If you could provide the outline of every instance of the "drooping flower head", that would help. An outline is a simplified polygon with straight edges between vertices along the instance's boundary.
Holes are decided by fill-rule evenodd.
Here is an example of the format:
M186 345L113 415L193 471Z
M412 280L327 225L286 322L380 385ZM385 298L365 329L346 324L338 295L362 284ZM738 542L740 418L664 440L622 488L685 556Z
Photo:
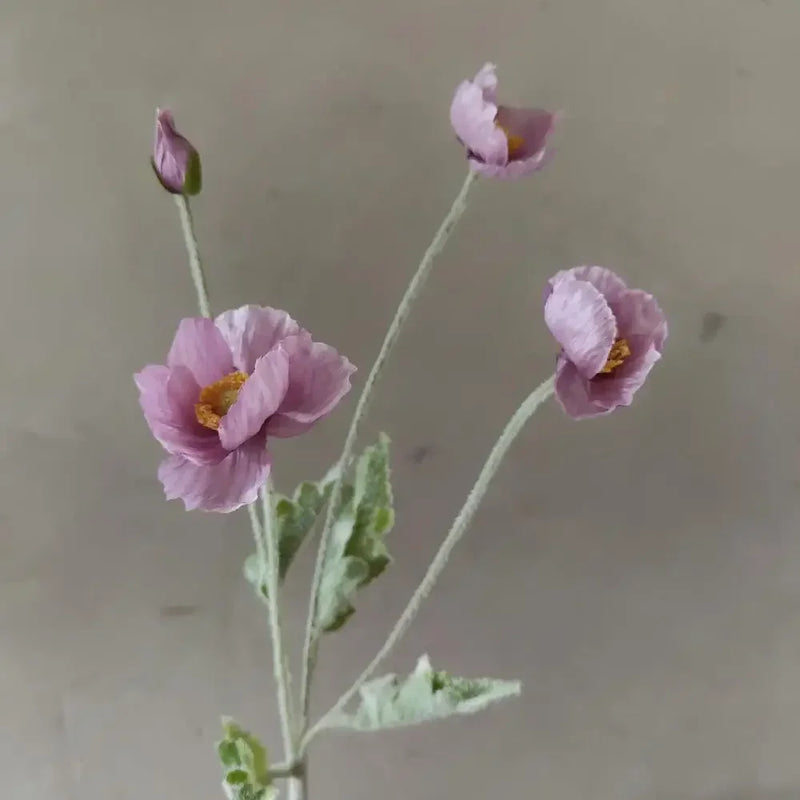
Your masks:
M456 90L450 109L451 126L466 149L471 168L489 177L507 179L522 177L540 169L544 162L546 141L555 124L555 115L547 111L533 108L515 108L497 104L497 80L494 64L486 63L472 80L463 81Z
M545 294L544 315L547 326L561 347L557 362L555 393L566 413L577 419L610 413L619 406L628 406L655 363L659 360L668 332L665 316L653 296L642 291L629 289L619 276L600 266L583 266L560 272L550 279Z
M156 175L163 187L172 194L195 195L200 192L202 185L201 167L199 154L189 141L177 131L172 113L167 110L157 109L156 115L154 147L151 162Z
M148 365L134 377L140 393L140 403L151 432L169 454L158 470L168 499L182 499L187 509L228 512L254 501L269 472L271 461L267 446L269 437L293 437L304 432L329 413L349 390L355 367L334 349L316 341L285 312L271 308L246 306L223 313L213 320L201 317L184 319L180 323L164 365Z

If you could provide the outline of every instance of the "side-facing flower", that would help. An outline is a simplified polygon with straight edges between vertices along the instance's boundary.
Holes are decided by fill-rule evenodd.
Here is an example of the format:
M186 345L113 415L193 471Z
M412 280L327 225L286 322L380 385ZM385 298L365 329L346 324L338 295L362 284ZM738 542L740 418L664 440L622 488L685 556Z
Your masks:
M169 454L158 470L168 500L181 498L187 509L228 512L254 501L269 472L271 461L267 448L268 437L293 437L306 431L329 413L349 390L355 367L334 349L316 341L284 311L251 305L221 313L216 319L188 318L181 321L164 365L148 365L135 376L141 406L152 433Z
M466 148L469 161L473 169L489 177L504 179L518 178L538 170L544 164L547 139L554 126L555 114L537 108L515 108L497 104L497 80L494 64L486 63L472 80L463 81L456 90L450 109L451 124L458 138Z
M189 141L177 131L172 113L167 110L157 109L156 113L154 147L151 162L158 180L167 191L173 194L195 195L200 192L202 185L202 174L199 154Z
M611 271L600 266L582 266L560 272L550 279L545 293L544 314L546 324L561 347L557 362L555 393L566 413L576 419L606 414L621 406L628 406L655 363L659 360L668 332L666 318L653 296L640 290L629 289L620 277Z

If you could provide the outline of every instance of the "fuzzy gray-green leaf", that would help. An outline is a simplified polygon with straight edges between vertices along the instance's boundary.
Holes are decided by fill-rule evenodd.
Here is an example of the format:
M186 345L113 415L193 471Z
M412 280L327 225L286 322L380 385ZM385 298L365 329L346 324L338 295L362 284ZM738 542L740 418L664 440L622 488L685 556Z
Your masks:
M330 727L347 728L359 731L372 731L417 724L451 716L475 713L498 701L521 694L520 682L486 678L470 679L454 677L432 668L426 655L419 659L414 672L404 678L391 674L367 682L360 690L360 701L354 713L343 712L330 722Z
M278 494L273 494L273 505L278 535L279 557L279 578L283 581L299 549L309 534L329 497L333 484L339 472L338 467L334 467L318 482L303 481L296 489L291 497ZM253 553L246 558L244 565L244 574L249 583L266 598L267 590L263 582L259 588L261 569L257 554Z
M320 592L319 614L317 623L324 632L338 630L354 612L353 598L357 590L369 583L382 573L391 561L384 539L394 523L393 500L390 479L388 435L381 434L378 443L365 449L357 462L353 486L345 484L339 509L335 516Z

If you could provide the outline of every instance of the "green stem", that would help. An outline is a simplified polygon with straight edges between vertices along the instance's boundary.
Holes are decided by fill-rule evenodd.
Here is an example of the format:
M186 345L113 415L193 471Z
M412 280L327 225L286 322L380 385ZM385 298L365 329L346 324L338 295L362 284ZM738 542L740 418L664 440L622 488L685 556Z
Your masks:
M316 628L321 580L334 520L335 511L340 503L344 476L352 456L359 432L376 384L415 302L421 292L436 257L442 250L465 210L467 196L477 177L477 173L470 171L451 207L426 251L398 307L374 364L367 378L350 425L339 461L341 469L332 489L321 536L312 583L303 650L303 672L301 688L301 729L305 728L308 720L311 684L316 664L320 633Z
M465 533L487 491L489 485L510 447L530 417L554 393L554 376L551 376L533 391L522 403L512 416L493 447L476 481L427 571L389 635L377 654L352 685L336 702L333 706L306 734L301 741L299 751L301 758L312 738L320 731L326 727L328 722L340 712L370 677L405 633L443 570L453 549Z
M177 193L174 197L179 213L184 240L189 260L190 270L196 293L199 311L203 317L211 317L209 300L197 240L194 229L194 224L188 197Z
M262 498L264 529L264 537L266 541L267 583L270 623L272 638L273 666L278 702L285 759L291 764L294 760L293 723L290 710L288 685L290 680L283 645L283 637L279 595L280 583L280 559L277 527L274 521L271 481L268 479L262 491Z
M267 604L269 616L273 663L273 673L276 686L281 734L284 747L284 757L289 765L295 762L292 732L292 721L289 711L288 688L288 673L284 656L279 597L279 560L275 526L273 522L271 503L271 486L269 480L262 491L263 513L263 524L259 517L256 502L249 504L247 508L255 542L259 568L258 586L267 586Z

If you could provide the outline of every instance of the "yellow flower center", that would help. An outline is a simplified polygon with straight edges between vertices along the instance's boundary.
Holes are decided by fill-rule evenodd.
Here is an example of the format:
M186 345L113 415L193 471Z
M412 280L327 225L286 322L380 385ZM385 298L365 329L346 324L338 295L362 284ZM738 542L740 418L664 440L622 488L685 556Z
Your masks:
M610 374L620 367L631 354L630 346L625 338L617 338L614 342L611 348L606 362L600 370L598 374Z
M221 379L201 389L198 401L195 405L195 413L197 421L205 427L214 430L218 430L221 419L229 410L236 400L239 392L248 377L246 373L236 371L225 376Z
M509 158L515 155L523 148L525 143L523 137L511 134L506 127L496 122L495 123L496 127L500 129L505 134L507 139L508 153Z

